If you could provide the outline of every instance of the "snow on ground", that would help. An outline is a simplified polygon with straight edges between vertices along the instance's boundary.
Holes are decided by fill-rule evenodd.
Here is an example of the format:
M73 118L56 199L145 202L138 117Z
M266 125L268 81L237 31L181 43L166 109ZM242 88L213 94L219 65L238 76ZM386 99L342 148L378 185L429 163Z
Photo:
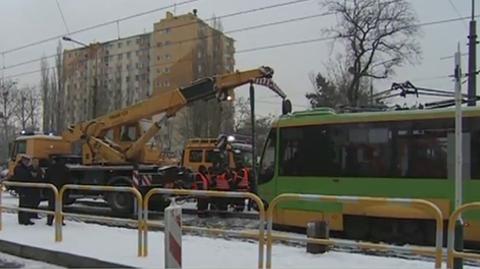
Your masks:
M3 228L0 234L0 239L6 240L28 245L87 256L103 260L143 268L162 268L164 264L163 237L163 232L149 232L149 256L145 258L137 258L137 230L107 227L106 226L67 221L67 225L63 227L64 240L60 243L54 243L54 228L45 225L45 219L36 220L36 225L30 226L22 226L17 224L17 215L5 213L3 217ZM406 268L433 268L433 262L400 259L339 252L332 251L323 255L317 255L307 254L304 248L276 244L273 248L273 268L393 268L397 269ZM257 264L257 242L251 242L183 235L183 263L185 268L255 268Z
M0 252L0 268L19 268L40 269L48 269L46 268L58 269L65 268L46 263L18 257L3 253Z

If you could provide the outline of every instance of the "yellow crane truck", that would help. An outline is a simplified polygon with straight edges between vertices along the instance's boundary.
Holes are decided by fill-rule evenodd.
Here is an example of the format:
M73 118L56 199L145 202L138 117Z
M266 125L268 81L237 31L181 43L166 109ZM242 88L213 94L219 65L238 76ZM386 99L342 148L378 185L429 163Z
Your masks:
M285 113L291 111L291 105L283 91L272 81L273 69L266 67L261 67L256 69L241 71L200 79L187 86L174 89L152 96L145 100L133 105L93 119L70 126L61 136L39 135L23 135L17 138L11 147L9 166L10 175L22 154L26 154L38 159L42 168L47 169L53 161L63 160L68 172L65 176L71 184L80 184L118 186L134 186L139 188L142 192L153 187L171 186L171 182L182 182L186 184L194 181L188 173L183 173L178 166L165 168L156 151L146 145L156 134L167 119L174 116L179 110L196 101L216 98L220 101L229 100L232 92L236 87L247 84L257 84L266 86L283 98L282 108ZM113 211L119 213L131 212L133 205L132 199L126 193L94 193L76 192L68 195L77 198L89 195L101 195L107 202ZM162 118L155 122L144 132L140 127L140 121L157 115ZM133 180L132 175L134 170L145 175L150 175L148 180Z

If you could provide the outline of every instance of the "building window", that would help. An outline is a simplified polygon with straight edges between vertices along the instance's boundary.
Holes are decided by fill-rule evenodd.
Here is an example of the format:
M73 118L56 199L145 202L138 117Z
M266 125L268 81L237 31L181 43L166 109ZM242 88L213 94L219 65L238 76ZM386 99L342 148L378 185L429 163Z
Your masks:
M118 48L121 48L122 47L122 43L120 41L117 45Z
M161 42L157 42L157 47L162 47L163 45L163 43Z
M171 55L168 53L167 52L164 56L164 57L166 60L170 60L171 59Z
M126 82L129 82L130 81L130 77L128 76L126 76Z
M127 40L126 43L127 46L129 46L131 42L130 40Z
M164 44L166 46L168 46L172 43L169 41L165 41Z
M163 28L165 29L161 29L160 32L162 34L169 34L171 30L170 28Z
M202 65L198 65L198 72L201 73L203 68L202 69Z
M164 69L164 73L170 73L170 67L165 67Z
M166 87L170 87L170 82L168 81L164 81L163 86Z
M135 77L135 81L139 81L139 75L136 75Z
M157 61L160 61L160 56L157 56Z
M131 52L127 52L126 55L127 59L130 59L131 57Z
M124 59L123 58L123 53L122 55L121 53L117 55L117 59L120 60Z

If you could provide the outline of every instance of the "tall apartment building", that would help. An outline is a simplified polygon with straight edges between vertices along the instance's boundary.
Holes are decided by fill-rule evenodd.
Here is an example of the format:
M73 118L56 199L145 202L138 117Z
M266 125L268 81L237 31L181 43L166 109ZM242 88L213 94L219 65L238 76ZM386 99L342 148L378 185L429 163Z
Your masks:
M234 71L234 41L198 18L195 11L178 17L168 11L165 18L154 24L153 32L128 37L101 43L91 44L87 47L64 51L65 104L67 108L64 126L96 117L112 111L135 103L153 94L188 84L197 79L202 77ZM181 128L189 112L185 110L180 113L170 125L168 132L162 135L168 136L169 144L175 144L183 141Z

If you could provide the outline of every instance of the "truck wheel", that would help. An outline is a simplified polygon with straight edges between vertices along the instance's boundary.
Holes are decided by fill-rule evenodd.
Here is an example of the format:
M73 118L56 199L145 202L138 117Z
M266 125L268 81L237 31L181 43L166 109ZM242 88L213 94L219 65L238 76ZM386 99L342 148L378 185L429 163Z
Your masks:
M134 199L133 194L126 192L107 192L105 195L107 199L106 199L113 213L116 215L124 216L132 214L134 210ZM116 177L111 180L109 186L131 186L128 177Z

